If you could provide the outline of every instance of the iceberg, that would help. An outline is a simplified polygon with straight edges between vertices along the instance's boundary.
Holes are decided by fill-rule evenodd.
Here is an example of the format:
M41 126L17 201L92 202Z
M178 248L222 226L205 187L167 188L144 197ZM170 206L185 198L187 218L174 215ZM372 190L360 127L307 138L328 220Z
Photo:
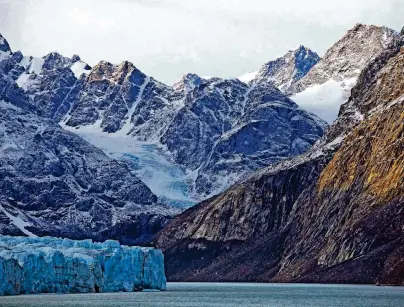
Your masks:
M122 246L118 241L110 240L100 243L89 240L78 241L74 240L46 237L41 238L0 236L0 295L9 295L43 293L74 293L132 291L140 291L144 289L166 290L166 279L164 271L164 259L161 251L153 248Z

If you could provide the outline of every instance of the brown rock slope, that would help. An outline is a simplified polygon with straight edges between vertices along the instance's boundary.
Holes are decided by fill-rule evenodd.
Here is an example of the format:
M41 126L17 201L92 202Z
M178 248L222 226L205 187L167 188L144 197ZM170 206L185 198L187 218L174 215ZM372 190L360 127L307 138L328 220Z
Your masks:
M330 129L325 137L306 154L283 162L259 172L243 183L235 186L218 196L202 203L180 215L161 232L156 239L156 244L165 251L168 280L214 281L252 281L370 283L404 284L404 137L404 51L397 45L378 57L362 72L349 100L341 109L339 119Z

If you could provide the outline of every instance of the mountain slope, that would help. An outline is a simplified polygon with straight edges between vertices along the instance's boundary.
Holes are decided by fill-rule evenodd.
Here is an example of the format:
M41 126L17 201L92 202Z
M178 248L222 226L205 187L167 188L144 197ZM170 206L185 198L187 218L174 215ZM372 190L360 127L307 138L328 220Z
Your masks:
M389 48L389 45L396 43L399 39L399 34L389 28L370 25L357 24L354 28L348 31L346 35L333 45L316 65L300 80L291 88L291 92L300 92L307 88L316 84L322 84L333 78L337 82L353 78L357 78L366 65L385 49Z
M165 251L168 280L217 281L276 281L358 283L381 283L404 284L404 266L402 257L404 238L403 141L404 98L403 77L404 49L400 51L401 41L385 50L368 64L361 74L349 100L341 109L339 118L322 139L305 154L263 169L241 184L233 186L225 192L182 213L156 237L157 245Z
M92 238L98 240L113 238L127 244L139 244L149 242L151 236L161 228L176 211L166 206L158 205L156 196L134 175L126 164L109 158L100 150L85 141L75 134L66 131L51 120L35 115L41 112L31 105L24 92L6 74L0 74L0 157L0 233L14 235L48 235L72 238Z

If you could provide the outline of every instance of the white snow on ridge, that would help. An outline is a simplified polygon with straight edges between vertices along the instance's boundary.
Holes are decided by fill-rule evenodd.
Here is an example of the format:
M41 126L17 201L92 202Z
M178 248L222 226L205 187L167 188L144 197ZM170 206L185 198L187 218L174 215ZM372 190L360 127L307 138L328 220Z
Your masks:
M83 73L84 74L86 75L89 74L91 70L88 70L84 68L88 65L86 63L81 61L78 61L74 63L70 68L74 74L77 79L79 79Z
M0 60L2 60L9 57L10 56L10 52L6 51L8 52L1 51L0 49Z
M258 71L251 72L244 74L243 75L238 77L237 79L241 81L241 82L248 83L253 80L254 80L257 75L259 71L257 70Z
M16 216L11 215L4 207L0 205L0 210L4 212L5 215L9 218L11 222L25 234L30 237L37 237L36 235L29 231L24 228L27 226L31 226L31 224L25 221L19 216L18 215Z
M25 88L25 86L24 86L27 82L30 76L30 74L26 73L24 73L20 75L16 81L17 85L20 87Z
M34 73L38 75L41 73L43 65L45 60L42 58L35 57L30 60L30 62L28 72L30 73Z
M317 84L308 88L302 92L291 96L291 99L297 103L302 108L309 112L313 113L331 124L337 117L341 105L349 99L351 89L356 84L357 78L352 78L339 82L331 79L321 85Z
M41 73L44 62L44 58L30 57L23 57L23 58L20 63L20 65L24 67L26 71L20 75L16 81L17 85L25 90L29 87L29 79L32 73L33 74L40 75Z
M381 39L381 43L384 49L388 48L389 44L392 42L393 38L393 36L389 35L389 31L392 31L389 29L384 27L384 31L383 35Z
M146 77L146 78L143 84L141 85L138 96L137 95L136 101L134 101L130 109L129 111L128 109L128 117L125 122L123 126L117 133L121 135L125 135L126 136L130 131L132 127L131 122L132 117L135 110L137 106L142 98L143 93L146 87L150 81L150 77Z

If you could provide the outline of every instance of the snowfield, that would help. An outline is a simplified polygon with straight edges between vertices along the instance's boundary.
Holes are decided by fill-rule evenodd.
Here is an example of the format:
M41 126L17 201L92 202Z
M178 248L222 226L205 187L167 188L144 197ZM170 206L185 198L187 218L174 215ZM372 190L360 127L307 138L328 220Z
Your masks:
M330 124L337 118L340 106L348 100L350 96L350 92L353 87L356 84L357 78L351 78L340 82L331 79L324 83L314 85L301 92L291 96L291 99L297 103L302 108L316 115L325 120Z

